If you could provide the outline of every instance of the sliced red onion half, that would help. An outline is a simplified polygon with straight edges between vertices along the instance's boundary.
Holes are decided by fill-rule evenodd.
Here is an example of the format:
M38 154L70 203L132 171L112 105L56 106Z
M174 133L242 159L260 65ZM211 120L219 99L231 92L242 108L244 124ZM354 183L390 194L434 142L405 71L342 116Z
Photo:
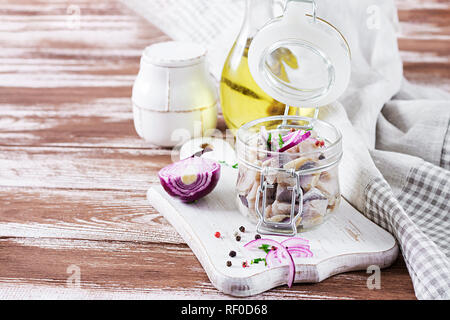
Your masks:
M285 257L288 263L289 269L287 287L291 287L294 281L295 277L295 264L290 254L282 244L274 240L268 239L256 239L244 245L244 247L249 249L256 248L264 244L272 246L277 248L277 250L271 250L266 256L266 261L268 264L273 265L273 261L269 255L271 251L276 251L280 250L281 254ZM269 259L271 261L268 261L268 257Z
M282 152L283 152L297 145L311 136L311 131L307 131L306 133L301 133L303 132L299 130L287 135L286 136L282 138L285 142L283 146L277 151ZM289 140L285 141L285 138Z
M212 160L198 157L192 157L174 163L160 170L158 174L161 184L168 194L179 199L184 202L193 202L209 194L216 186L220 177L220 165L216 162Z

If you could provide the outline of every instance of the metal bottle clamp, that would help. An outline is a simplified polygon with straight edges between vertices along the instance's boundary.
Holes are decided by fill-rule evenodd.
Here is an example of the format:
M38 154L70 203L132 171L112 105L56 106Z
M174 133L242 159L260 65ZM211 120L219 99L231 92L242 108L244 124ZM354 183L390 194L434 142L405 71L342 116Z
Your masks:
M288 187L288 190L292 190L290 217L288 221L284 222L273 222L266 219L265 213L267 201L267 189L275 187L266 181L265 177L268 173L268 168L264 168L261 174L260 186L258 188L256 197L255 210L259 216L259 220L256 229L257 233L269 235L279 235L294 236L297 232L296 221L302 216L303 206L303 192L300 186L300 177L299 173L292 169L290 172L291 177L295 179L295 187ZM299 203L297 213L295 210L297 199ZM260 206L261 194L262 196L262 211Z

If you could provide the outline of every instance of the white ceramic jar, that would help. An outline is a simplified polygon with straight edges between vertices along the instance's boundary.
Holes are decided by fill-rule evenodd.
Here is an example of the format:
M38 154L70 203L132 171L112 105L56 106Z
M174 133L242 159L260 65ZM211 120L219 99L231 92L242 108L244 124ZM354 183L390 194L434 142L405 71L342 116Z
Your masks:
M154 44L144 50L141 60L139 73L134 83L132 95L133 111L135 128L139 136L151 143L159 146L172 147L180 143L180 136L185 136L187 132L192 137L206 134L216 128L218 95L213 80L208 71L206 63L206 49L195 43L175 41Z

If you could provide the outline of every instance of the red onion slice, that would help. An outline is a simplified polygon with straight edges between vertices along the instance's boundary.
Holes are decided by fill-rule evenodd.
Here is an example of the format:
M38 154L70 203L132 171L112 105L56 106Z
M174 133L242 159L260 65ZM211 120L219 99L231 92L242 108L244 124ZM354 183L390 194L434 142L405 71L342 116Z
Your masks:
M278 257L277 252L277 250L270 250L267 254L265 259L268 267L274 267L282 264L282 260Z
M291 247L298 246L309 245L309 240L303 238L297 237L291 237L293 238L289 238L281 242L285 247Z
M305 248L291 248L291 247L287 249L291 255L298 258L308 258L313 256L313 254L309 249Z
M205 196L211 192L216 186L220 177L220 165L216 162L212 160L198 157L192 157L174 163L160 170L158 174L162 186L168 194L179 199L184 202L192 202Z
M311 131L307 131L306 133L302 134L302 131L296 131L289 135L289 140L284 143L283 147L282 147L277 151L282 152L283 152L297 145L311 136Z
M313 254L310 250L309 248L297 247L290 247L287 249L289 253L290 253L292 257L299 258L308 258L313 256ZM275 252L274 254L274 258L279 260L280 262L280 258L279 258L277 253ZM283 254L282 257L284 258Z
M295 264L290 254L282 244L274 240L268 239L256 239L244 245L244 247L249 249L256 248L264 244L266 244L277 248L276 252L277 251L280 250L281 254L285 256L288 263L289 268L288 279L287 283L288 287L291 287L294 281L295 277ZM271 260L270 256L269 255L269 260ZM266 257L266 263L267 261L267 255Z

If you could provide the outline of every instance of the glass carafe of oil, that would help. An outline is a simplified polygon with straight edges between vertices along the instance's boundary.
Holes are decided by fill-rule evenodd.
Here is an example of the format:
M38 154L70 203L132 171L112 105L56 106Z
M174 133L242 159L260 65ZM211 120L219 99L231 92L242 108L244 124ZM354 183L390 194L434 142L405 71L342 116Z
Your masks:
M222 111L227 125L233 132L246 123L256 119L274 115L284 115L286 105L274 99L262 90L255 82L249 70L248 61L248 51L253 38L262 27L275 16L275 9L277 5L283 5L284 0L246 0L246 11L242 27L238 36L228 56L223 68L220 85L220 95ZM292 54L288 48L277 51L271 55L271 60L272 67L279 77L289 82L288 76L285 71L286 65L292 70L298 68L298 62L296 56ZM288 113L291 115L297 114L305 116L310 116L314 114L314 109L290 108Z

